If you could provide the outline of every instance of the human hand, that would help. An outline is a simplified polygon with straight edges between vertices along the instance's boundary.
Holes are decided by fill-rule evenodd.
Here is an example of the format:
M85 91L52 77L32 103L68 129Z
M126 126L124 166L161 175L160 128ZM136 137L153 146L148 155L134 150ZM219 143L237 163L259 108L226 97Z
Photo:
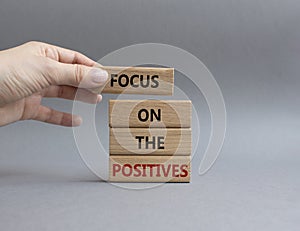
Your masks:
M103 85L106 81L108 76L107 72L98 67L92 67L98 64L78 52L39 42L29 42L20 46L6 50L0 51L0 126L21 120L27 120L31 119L64 126L77 126L81 124L81 117L67 113L61 112L41 105L41 101L43 97L55 97L73 100L76 94L76 99L89 103L97 103L101 101L102 97L86 89L91 88L95 88Z

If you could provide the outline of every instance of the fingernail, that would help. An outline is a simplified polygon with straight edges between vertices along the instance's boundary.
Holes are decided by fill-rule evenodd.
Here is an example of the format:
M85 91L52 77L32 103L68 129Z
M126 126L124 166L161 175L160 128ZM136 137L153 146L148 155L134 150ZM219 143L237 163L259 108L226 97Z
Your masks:
M80 126L82 123L82 118L79 116L74 116L73 121L73 126Z
M97 97L97 103L101 102L102 100L102 95L99 94Z
M101 84L105 83L108 78L108 74L107 71L100 69L92 69L89 74L90 74L91 77L93 82L98 83L96 84Z

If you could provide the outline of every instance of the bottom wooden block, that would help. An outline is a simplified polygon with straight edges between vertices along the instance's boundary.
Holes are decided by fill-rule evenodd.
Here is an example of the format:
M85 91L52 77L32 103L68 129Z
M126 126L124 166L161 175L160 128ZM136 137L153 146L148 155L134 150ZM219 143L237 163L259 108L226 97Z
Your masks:
M110 157L110 165L109 180L112 182L190 182L190 156L133 156L115 155Z

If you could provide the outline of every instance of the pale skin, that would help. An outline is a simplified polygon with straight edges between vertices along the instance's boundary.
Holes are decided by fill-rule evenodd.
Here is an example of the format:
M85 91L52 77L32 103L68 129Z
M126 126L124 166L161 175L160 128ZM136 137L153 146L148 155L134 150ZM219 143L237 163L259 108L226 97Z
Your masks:
M79 126L82 121L80 116L58 111L42 105L41 101L43 97L52 97L72 100L76 99L87 103L95 104L101 102L102 96L94 93L87 90L101 86L106 82L108 75L106 71L102 70L96 62L78 52L48 44L39 42L29 42L20 46L6 50L0 51L0 127L20 120L35 120L63 126Z

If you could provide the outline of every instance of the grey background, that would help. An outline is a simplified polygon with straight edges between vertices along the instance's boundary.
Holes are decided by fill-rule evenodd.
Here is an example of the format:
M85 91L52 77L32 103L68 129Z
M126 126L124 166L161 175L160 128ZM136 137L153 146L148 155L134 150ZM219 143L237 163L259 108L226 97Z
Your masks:
M150 190L138 191L121 189L108 184L99 182L83 163L76 148L71 129L48 125L32 121L21 122L0 128L0 229L8 230L183 230L298 230L300 209L299 191L300 187L299 129L300 125L299 94L300 80L299 75L300 63L300 5L298 1L260 0L150 1L132 0L104 1L88 0L84 1L58 0L47 1L35 0L24 1L0 0L0 50L31 40L39 40L80 51L96 60L108 53L122 47L136 43L153 42L170 44L187 50L203 61L215 77L224 95L228 116L228 128L224 147L214 167L204 176L197 176L197 170L207 138L202 139L199 154L193 160L192 184L169 184ZM71 111L73 103L60 100L45 100L45 104L66 111ZM99 123L106 127L105 107L107 99L114 96L107 95L99 108ZM203 117L207 118L207 109L201 109ZM204 127L204 138L209 127ZM199 93L198 98L204 100Z

